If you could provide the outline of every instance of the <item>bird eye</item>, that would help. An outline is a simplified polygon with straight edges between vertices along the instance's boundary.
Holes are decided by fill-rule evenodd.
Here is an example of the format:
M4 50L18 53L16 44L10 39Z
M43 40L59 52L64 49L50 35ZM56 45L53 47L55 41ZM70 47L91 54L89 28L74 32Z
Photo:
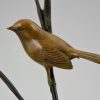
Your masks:
M19 27L18 30L19 31L23 31L25 29L23 27Z

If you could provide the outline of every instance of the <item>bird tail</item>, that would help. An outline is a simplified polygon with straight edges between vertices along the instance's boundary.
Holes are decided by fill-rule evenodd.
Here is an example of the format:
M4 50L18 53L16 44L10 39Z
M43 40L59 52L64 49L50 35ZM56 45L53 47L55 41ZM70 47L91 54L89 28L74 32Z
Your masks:
M100 55L96 54L83 51L77 50L76 51L79 57L92 61L96 63L100 64Z

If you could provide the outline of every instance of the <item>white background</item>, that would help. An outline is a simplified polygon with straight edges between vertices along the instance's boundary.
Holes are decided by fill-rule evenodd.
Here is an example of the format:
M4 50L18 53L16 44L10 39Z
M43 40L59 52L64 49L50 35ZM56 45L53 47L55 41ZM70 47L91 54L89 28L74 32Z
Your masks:
M46 73L44 68L40 65L30 59L25 52L18 38L15 33L8 30L6 28L14 23L18 20L24 18L33 19L36 23L40 24L38 18L36 10L36 6L34 0L0 0L0 68L16 87L25 100L52 100L52 97L49 90L49 86L48 86ZM53 33L60 37L69 43L74 47L78 49L92 52L100 54L100 1L98 0L52 0L52 19ZM73 70L66 70L62 69L54 68L55 75L57 83L57 87L59 98L59 100L100 100L100 65L83 59L75 59L72 61L74 66ZM2 81L0 78L0 100L17 100L15 96L12 93ZM44 0L40 0L42 5Z

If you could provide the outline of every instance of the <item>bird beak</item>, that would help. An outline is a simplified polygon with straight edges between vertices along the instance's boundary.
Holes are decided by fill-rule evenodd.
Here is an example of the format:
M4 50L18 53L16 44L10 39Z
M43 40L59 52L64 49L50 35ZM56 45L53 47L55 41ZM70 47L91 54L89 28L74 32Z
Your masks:
M12 26L7 28L9 30L10 30L14 31L14 27Z

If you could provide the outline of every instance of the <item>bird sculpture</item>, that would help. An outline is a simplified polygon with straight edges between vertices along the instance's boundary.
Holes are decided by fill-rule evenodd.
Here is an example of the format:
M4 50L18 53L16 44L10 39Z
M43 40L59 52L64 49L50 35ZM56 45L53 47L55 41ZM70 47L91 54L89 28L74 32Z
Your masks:
M100 55L83 51L79 50L78 50L74 48L65 41L55 35L51 34L50 33L45 31L34 22L32 20L26 19L22 19L18 21L10 27L8 27L8 29L14 31L16 33L20 40L26 52L30 57L31 58L38 63L44 66L48 73L49 75L49 70L47 70L53 66L64 69L72 69L73 67L71 60L75 58L83 58L99 64L100 64Z

